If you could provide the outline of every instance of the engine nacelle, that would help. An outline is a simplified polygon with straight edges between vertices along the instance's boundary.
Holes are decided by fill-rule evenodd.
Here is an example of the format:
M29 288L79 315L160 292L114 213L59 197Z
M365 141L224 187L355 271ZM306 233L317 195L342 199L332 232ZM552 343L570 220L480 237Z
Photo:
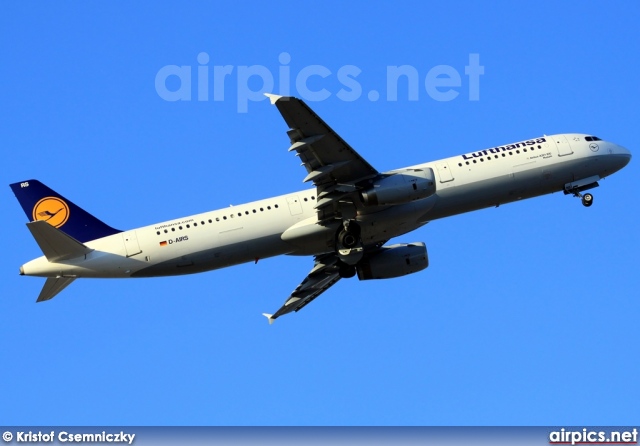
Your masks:
M361 193L361 198L365 205L374 206L396 205L426 198L434 194L436 190L434 174L431 168L423 169L409 169L397 172L378 181Z
M422 242L407 244L399 244L382 247L380 252L359 262L356 268L359 280L366 280L392 278L410 274L426 269L428 266L428 258L426 245Z

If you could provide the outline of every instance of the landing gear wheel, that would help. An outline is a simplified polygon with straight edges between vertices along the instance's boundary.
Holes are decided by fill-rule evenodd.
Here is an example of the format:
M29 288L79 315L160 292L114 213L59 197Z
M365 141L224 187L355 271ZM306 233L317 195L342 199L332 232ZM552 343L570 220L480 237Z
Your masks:
M341 263L347 266L351 266L355 265L363 258L364 248L361 236L361 230L358 224L353 220L346 220L336 234L335 239L335 251ZM347 269L340 266L340 276L346 278L355 276L355 269Z
M349 249L354 248L361 243L360 239L360 235L361 231L359 226L356 222L352 221L346 221L343 223L343 227L338 234L337 239L337 243L343 248Z
M352 265L342 264L339 269L339 276L342 278L350 278L355 276L356 272L356 267Z
M338 240L341 245L345 248L350 248L348 249L355 247L358 243L358 237L354 234L350 232L346 231L342 231L339 235Z
M592 194L587 193L582 196L582 204L586 207L590 207L593 203L593 198Z

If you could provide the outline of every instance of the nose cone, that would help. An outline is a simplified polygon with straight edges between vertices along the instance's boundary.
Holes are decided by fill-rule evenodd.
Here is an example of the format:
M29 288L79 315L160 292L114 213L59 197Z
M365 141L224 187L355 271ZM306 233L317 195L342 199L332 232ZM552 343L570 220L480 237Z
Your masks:
M623 159L624 163L622 167L626 166L630 161L632 156L630 151L627 149L621 146L617 145L615 151L614 149L614 153L621 157Z

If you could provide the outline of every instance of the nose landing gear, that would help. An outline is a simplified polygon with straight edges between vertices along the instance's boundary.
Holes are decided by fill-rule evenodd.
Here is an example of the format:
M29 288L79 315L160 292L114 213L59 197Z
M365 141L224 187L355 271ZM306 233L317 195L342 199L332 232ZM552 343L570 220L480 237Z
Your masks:
M575 191L571 193L576 197L581 198L581 201L584 207L589 207L593 204L593 200L594 198L592 194L588 193L584 194L584 195L579 192L581 191Z
M589 193L583 194L580 192L590 189L594 188L599 186L598 181L600 179L599 175L590 177L565 184L564 189L564 195L570 194L581 199L583 206L590 207L593 203L593 195Z

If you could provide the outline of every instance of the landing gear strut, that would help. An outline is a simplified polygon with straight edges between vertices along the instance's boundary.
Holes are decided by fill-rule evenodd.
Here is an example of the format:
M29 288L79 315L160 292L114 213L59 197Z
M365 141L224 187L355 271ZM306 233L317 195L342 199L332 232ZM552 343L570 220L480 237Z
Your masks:
M579 191L576 191L572 192L575 197L577 197L581 198L581 201L584 207L590 207L593 203L593 195L589 193L584 194L584 195L579 192Z
M565 184L564 189L564 195L571 194L574 196L581 198L582 204L586 207L590 207L593 203L594 196L589 193L583 194L580 192L600 186L597 181L600 177L596 176L586 178L569 183Z

